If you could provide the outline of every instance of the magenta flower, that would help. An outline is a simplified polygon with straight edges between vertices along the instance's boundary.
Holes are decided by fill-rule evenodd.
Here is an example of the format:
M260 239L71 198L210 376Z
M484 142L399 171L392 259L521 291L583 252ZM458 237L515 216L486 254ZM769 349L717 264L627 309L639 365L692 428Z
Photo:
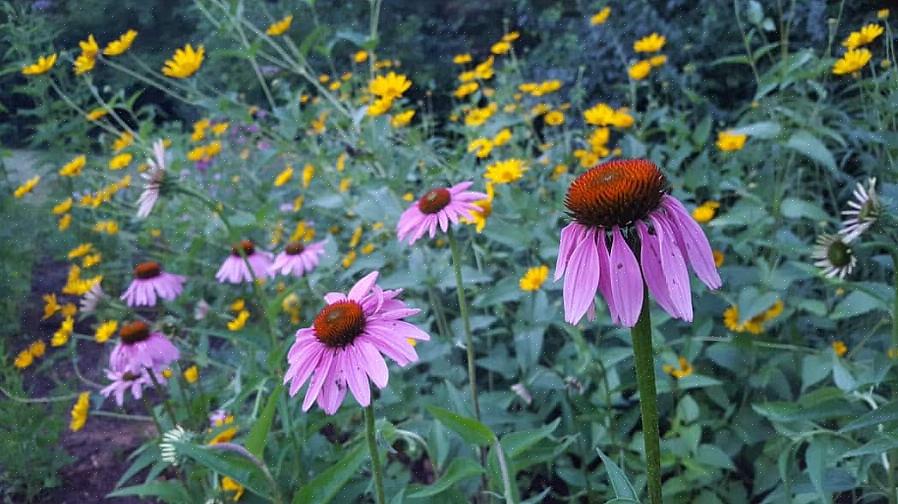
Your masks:
M307 273L311 273L318 265L321 257L324 253L324 248L325 240L307 245L300 242L294 242L290 243L286 246L284 251L279 253L275 258L273 263L268 270L273 276L279 273L283 275L292 275L300 277Z
M397 234L400 242L408 240L409 246L423 236L425 232L429 233L430 238L434 238L438 226L443 232L447 232L450 223L458 223L460 218L473 219L471 212L481 210L473 202L486 199L488 195L478 192L466 191L474 182L465 181L448 188L436 188L429 191L418 201L407 209L400 217L397 227Z
M221 283L231 283L252 282L254 278L266 278L272 275L269 270L272 260L272 255L268 252L256 250L254 243L249 240L243 240L238 246L233 248L231 253L217 272L215 277ZM238 247L243 250L246 260L240 254Z
M555 281L564 276L563 296L566 322L577 324L586 313L591 321L595 316L594 298L598 290L607 303L613 322L629 328L636 324L642 307L645 285L662 308L675 318L691 321L693 313L687 261L702 282L711 289L717 289L721 283L707 238L681 202L668 194L669 187L665 177L651 161L637 160L614 160L598 165L580 176L569 187L565 204L573 221L562 230L555 275ZM640 255L638 261L631 247L636 247ZM609 231L611 235L610 251L606 241Z
M388 381L388 371L382 353L403 366L419 360L411 340L429 341L429 334L402 319L417 314L420 310L407 307L405 303L396 299L402 290L382 290L376 283L378 272L374 271L357 282L347 294L329 292L325 297L326 305L316 317L312 326L298 330L287 357L290 366L285 376L284 383L290 383L289 393L293 397L311 376L302 407L306 412L315 401L329 416L336 412L345 397L348 388L361 406L367 406L371 403L369 379L379 388L384 388Z
M180 357L179 351L166 336L158 332L151 332L149 327L145 322L135 321L123 326L120 331L120 341L111 352L109 369L116 372L130 372L134 374L139 374L148 368L160 372Z
M100 391L100 394L107 398L114 394L117 405L121 407L123 405L125 392L129 391L134 399L141 399L144 387L148 387L153 385L151 379L147 370L145 369L138 373L127 371L115 371L107 369L106 374L107 378L113 382ZM155 372L155 377L160 384L165 382L165 379L161 372Z
M167 301L171 301L181 294L186 277L180 275L169 273L162 270L161 266L158 262L151 261L137 264L133 271L134 279L121 297L128 306L155 306L158 297Z

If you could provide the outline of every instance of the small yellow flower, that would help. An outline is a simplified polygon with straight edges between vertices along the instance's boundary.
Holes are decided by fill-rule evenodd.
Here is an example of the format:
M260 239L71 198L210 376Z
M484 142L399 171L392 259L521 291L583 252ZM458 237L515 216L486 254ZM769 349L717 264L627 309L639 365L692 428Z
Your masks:
M194 383L198 380L199 376L199 371L197 365L193 365L183 372L183 376L186 381L190 384Z
M357 257L357 252L351 249L344 257L341 262L342 266L347 269L354 263Z
M474 205L480 208L471 212L472 219L462 218L462 222L475 225L475 229L478 234L482 232L485 227L486 223L492 212L492 204L495 196L494 183L488 182L486 185L487 198L485 199L474 202Z
M408 110L394 115L391 120L391 126L394 128L401 128L406 126L410 123L416 112L415 110Z
M403 200L407 202L409 202L414 201L415 197L413 193L409 192L406 192L402 197Z
M493 66L494 62L494 57L490 56L487 60L475 66L474 73L475 77L482 80L487 80L491 79L494 75L494 70Z
M667 38L657 33L653 33L634 42L633 46L634 52L646 52L648 53L660 51L664 46Z
M222 122L218 123L211 127L213 133L217 138L224 134L228 130L229 126L229 122Z
M338 187L339 192L343 193L348 192L350 188L352 183L352 179L348 177L346 177L341 180Z
M464 71L458 74L458 78L462 83L466 83L474 81L477 79L477 74L473 71Z
M105 321L96 327L94 338L97 343L104 343L108 341L115 333L118 328L118 322L115 320L108 320L110 321Z
M467 53L463 54L458 54L453 57L453 63L461 65L472 62L472 56Z
M693 210L692 215L696 221L702 224L709 222L716 216L716 212L720 205L720 203L716 201L705 201L704 203Z
M96 222L92 229L94 231L98 233L105 233L111 235L116 235L119 231L119 226L117 222L113 220L103 220Z
M108 43L103 52L104 55L112 57L120 55L127 51L130 47L138 34L138 32L132 29L130 29L115 40Z
M240 500L240 499L244 493L244 487L236 481L229 477L225 476L221 478L221 487L222 491L232 493L231 499L235 502Z
M238 313L244 310L246 305L244 298L238 298L229 305L229 309L234 313Z
M548 266L544 265L529 268L525 274L520 278L519 283L520 289L526 292L532 292L540 289L540 288L548 278L549 270Z
M355 248L359 244L363 233L363 229L361 226L357 226L354 230L349 242L349 248Z
M667 61L667 56L662 54L658 55L652 57L647 60L652 67L659 67L664 65Z
M865 49L856 49L847 51L842 57L834 63L832 70L833 74L838 75L842 75L849 74L860 71L872 58L872 54L869 50Z
M505 42L512 42L519 39L521 34L517 31L512 31L503 35L501 40Z
M95 57L91 57L84 54L80 54L75 60L73 66L74 71L75 75L81 75L91 71L95 66L96 61Z
M58 172L60 176L67 177L73 177L80 174L86 164L86 155L79 155L64 165Z
M530 114L535 117L548 113L552 108L546 103L539 103L531 109Z
M467 152L475 152L476 157L481 158L486 158L491 152L493 148L493 143L490 139L484 138L477 138L469 143L467 147Z
M80 46L82 55L83 55L89 58L95 58L99 51L99 46L97 42L92 34L90 34L87 40L79 41L79 46Z
M169 368L167 368L162 371L162 374L165 379L171 379L172 375L173 377L173 371Z
M328 87L328 89L332 91L336 91L339 90L342 85L343 84L339 81L334 80Z
M487 166L484 177L488 180L497 184L507 184L518 180L523 176L523 172L527 170L523 160L511 158L507 160L497 161Z
M503 128L493 137L492 141L493 145L497 147L505 144L512 139L512 131L508 128Z
M850 50L856 49L871 43L884 32L884 28L880 25L873 23L864 26L858 31L851 33L842 43L843 46Z
M34 76L43 74L49 72L55 64L58 55L54 53L46 56L40 56L35 63L23 67L22 74L28 76Z
M887 351L887 357L892 360L894 360L898 359L898 347L890 347Z
M772 306L767 309L763 314L763 320L766 321L772 320L781 315L784 310L784 303L781 299L777 299Z
M565 164L557 164L553 169L551 176L552 180L558 180L562 176L568 173L569 169Z
M369 55L367 51L363 50L358 50L353 56L353 61L356 63L363 63L367 61L369 57Z
M235 318L227 323L227 326L229 330L234 332L242 330L245 326L250 316L250 312L245 309L241 309Z
M315 170L314 166L310 164L306 164L303 169L302 174L302 188L308 188L314 176Z
M61 307L61 315L65 318L70 318L74 317L77 313L77 306L73 303L67 303Z
M110 170L118 170L122 169L126 167L130 164L133 159L133 155L130 153L121 153L111 158L108 165Z
M271 24L266 30L266 34L270 36L278 36L282 35L288 31L292 23L293 16L292 14L286 16L280 20L276 22Z
M493 54L497 55L501 55L505 54L509 52L511 48L511 44L505 41L501 41L492 45L490 49Z
M51 346L58 347L65 345L68 341L73 332L74 324L74 320L71 316L62 321L62 323L58 329L53 335L51 339Z
M367 110L367 115L374 117L382 115L388 111L392 105L393 100L388 98L380 98L373 101L369 106Z
M78 258L86 255L90 253L93 249L93 245L90 243L83 243L78 246L72 249L68 252L67 257L70 260Z
M67 213L61 217L58 222L58 230L63 231L67 230L71 226L72 217L70 213Z
M123 131L116 139L113 143L112 147L114 152L117 153L123 150L133 144L134 138L133 134L127 131Z
M715 266L715 267L719 268L723 265L725 260L725 256L723 252L719 250L712 250L712 254Z
M70 430L76 432L82 429L86 423L88 416L90 404L90 396L89 392L82 392L79 396L70 413L71 418L70 425Z
M637 81L645 79L650 74L652 66L648 60L641 60L631 65L628 69L628 74L631 79Z
M842 340L837 340L832 342L831 346L835 355L839 357L843 357L848 351L848 347Z
M743 148L747 139L747 134L740 134L729 131L722 131L718 133L718 138L716 144L719 150L724 152L737 151Z
M45 320L53 316L57 312L61 310L61 305L59 305L55 293L51 293L43 295L43 299L45 303L43 308L44 314L41 320Z
M34 362L34 357L30 351L26 349L21 351L16 357L14 361L14 366L18 369L24 369L30 366Z
M471 127L479 126L485 123L497 110L497 106L495 103L491 103L484 107L470 109L465 116L465 125Z
M543 119L545 123L550 126L558 126L563 125L565 121L565 117L563 112L556 110L548 112Z
M663 371L678 380L684 378L693 374L693 367L684 356L678 356L678 366L675 366L668 364L662 366Z
M42 357L45 353L46 349L46 345L43 340L38 340L29 345L28 350L31 355L36 358Z
M200 142L205 138L205 134L206 130L210 127L211 122L208 118L204 118L195 122L192 126L193 130L191 136L191 141L196 142Z
M606 6L595 14L590 18L590 24L593 26L604 24L608 19L611 13L611 8Z
M52 214L57 215L65 214L70 211L73 205L73 199L70 197L54 206L52 210Z
M230 442L236 436L237 432L237 427L230 427L215 435L208 443L208 445L213 445Z
M393 100L401 97L403 93L411 87L412 83L405 75L397 74L391 71L386 75L379 75L370 81L368 89L371 94L384 99Z
M890 11L888 8L884 8L877 11L877 18L881 20L886 19L889 17Z
M33 191L40 181L41 177L37 175L27 181L15 189L14 193L14 197L18 199L23 197Z
M199 46L196 52L191 45L187 44L183 49L177 49L171 59L166 60L162 72L165 76L181 79L188 78L196 73L202 64L204 57L205 51L203 46Z
M457 98L462 98L471 94L475 92L479 89L479 83L475 81L472 81L460 84L452 94Z
M371 243L367 243L360 249L362 254L365 255L369 255L375 251L375 245Z
M276 177L274 181L274 187L280 187L284 185L290 181L293 177L294 171L293 166L287 165Z

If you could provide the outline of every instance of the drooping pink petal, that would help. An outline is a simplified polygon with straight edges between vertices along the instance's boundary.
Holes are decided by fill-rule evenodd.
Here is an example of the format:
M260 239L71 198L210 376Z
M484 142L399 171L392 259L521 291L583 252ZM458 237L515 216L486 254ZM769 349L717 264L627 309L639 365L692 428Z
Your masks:
M610 262L612 294L615 306L619 313L621 325L628 327L633 327L639 318L644 296L644 288L642 276L638 263L632 251L620 231L619 227L615 226L612 231L613 239Z
M598 254L595 242L596 230L588 230L583 235L571 254L570 260L567 266L563 290L563 296L565 312L565 320L572 324L578 323L594 301L596 291L598 287L600 273L599 269Z
M567 264L574 249L579 242L582 234L585 230L585 227L575 222L572 222L562 229L559 247L558 256L556 263L554 278L556 282L563 276Z
M317 366L316 367L302 405L302 410L307 411L316 400L324 384L328 377L334 358L334 352L323 352Z
M359 356L362 361L362 364L367 374L371 380L378 388L382 389L387 386L389 377L388 369L384 360L377 348L363 336L358 339L354 344L359 352Z
M362 360L356 348L352 345L348 345L345 349L345 359L344 366L345 377L351 391L357 402L364 407L369 405L370 401L370 388L366 373L362 364Z
M620 324L620 316L612 295L610 261L610 254L607 247L605 230L600 228L597 232L597 248L599 260L600 275L599 282L599 289L605 301L612 319L612 323L616 324Z
M652 296L665 311L675 318L680 318L680 314L676 306L672 303L669 288L665 280L665 276L660 255L657 236L650 234L646 225L639 220L636 225L640 238L641 245L640 256L640 263L648 289Z
M714 262L712 250L706 236L699 225L691 216L681 202L672 196L666 195L663 200L662 204L669 212L669 221L674 227L673 231L677 236L678 242L685 250L685 254L692 268L701 281L712 290L721 287L721 281Z
M686 264L678 245L677 240L667 219L661 213L650 217L655 229L657 239L659 256L663 270L664 279L667 285L671 302L677 313L677 317L688 322L692 321L693 313L691 292Z

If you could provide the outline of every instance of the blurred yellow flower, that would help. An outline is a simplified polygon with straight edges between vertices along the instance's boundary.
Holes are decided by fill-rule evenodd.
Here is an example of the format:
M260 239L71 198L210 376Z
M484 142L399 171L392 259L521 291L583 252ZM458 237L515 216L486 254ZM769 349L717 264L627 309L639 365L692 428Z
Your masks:
M486 172L484 176L487 180L497 184L507 184L518 180L522 177L526 167L522 160L513 158L508 160L498 161L491 164L486 167Z
M162 73L167 76L172 78L183 79L188 78L196 73L201 66L204 58L205 51L203 45L199 46L197 50L194 50L190 43L181 48L177 49L172 57L165 61Z
M302 188L308 188L314 176L315 170L314 166L310 164L306 164L303 169L302 174Z
M692 215L696 221L703 224L711 221L715 216L716 212L720 205L717 201L710 200L705 202L693 210Z
M715 267L720 268L723 264L725 260L725 256L723 252L719 250L712 250L712 254L715 266Z
M92 228L96 232L101 233L105 233L111 235L116 235L119 231L119 226L116 221L112 220L102 220L96 222Z
M474 75L479 79L483 80L487 80L491 79L494 75L494 71L493 67L494 61L494 57L490 56L487 60L477 65L474 70Z
M134 138L133 134L128 131L122 131L119 135L113 142L112 147L113 151L117 153L133 144Z
M415 110L408 110L394 115L391 120L391 126L394 128L401 128L406 126L410 123L416 112Z
M831 345L834 353L837 357L842 357L848 352L848 348L844 341L838 340L834 340Z
M554 110L549 112L545 115L543 119L546 124L550 126L558 126L563 125L565 121L565 117L562 111Z
M493 137L492 142L494 146L501 146L505 144L512 139L512 131L508 128L503 128Z
M339 192L344 193L348 191L350 189L352 182L351 178L347 177L348 178L343 178L340 182L338 187L339 191Z
M61 307L61 314L64 318L68 318L73 317L77 314L77 306L73 303L67 303Z
M369 92L374 95L383 99L393 100L401 97L403 93L411 87L412 83L405 75L397 74L391 71L386 75L379 75L370 81L369 86Z
M229 126L229 122L220 122L211 127L213 133L217 138L224 134L228 130Z
M656 52L661 50L664 46L667 38L657 33L653 33L634 42L633 46L634 52Z
M235 318L227 323L227 326L229 330L234 332L239 331L244 328L250 316L250 312L245 309L241 309Z
M877 18L883 20L881 19L885 19L889 17L890 11L888 8L884 8L877 11Z
M64 200L53 207L52 212L55 215L59 215L64 214L70 211L73 205L73 199L70 197Z
M32 364L34 360L34 356L26 349L20 352L15 358L14 362L14 366L18 369L24 369L28 367Z
M599 103L584 111L583 114L584 120L589 124L599 126L606 126L610 124L615 112L613 108L604 103Z
M16 188L13 194L16 199L21 198L33 191L40 181L41 177L37 175L28 180Z
M367 115L372 116L378 116L383 114L387 112L390 108L392 106L393 100L389 98L379 98L371 103L367 110Z
M234 493L231 497L233 502L239 501L244 493L244 488L241 484L229 477L223 476L221 480L221 488L223 492Z
M229 309L233 312L237 313L243 311L246 305L244 298L238 298L229 305Z
M519 39L521 34L517 31L512 31L507 33L502 36L501 40L505 42L512 42Z
M476 157L480 158L484 158L488 156L491 152L493 147L493 142L486 138L477 138L470 142L467 147L467 152L475 152Z
M74 319L71 317L66 317L63 321L60 326L51 338L51 346L58 347L65 345L68 341L73 332L74 326Z
M293 177L294 171L293 166L287 165L276 177L274 181L274 187L280 187L284 185L290 181Z
M641 60L631 65L628 69L628 73L629 77L633 80L642 80L646 78L650 73L652 68L651 63L647 60Z
M471 212L471 219L461 218L462 222L475 225L475 229L478 234L482 232L485 227L487 220L492 212L492 204L495 196L494 183L488 182L486 185L487 198L482 200L475 201L473 204L480 208Z
M504 41L499 41L491 46L490 50L493 54L497 55L501 55L505 54L509 52L511 48L511 43Z
M611 13L611 8L606 6L596 13L590 18L590 24L593 26L604 24L608 19Z
M79 41L79 46L81 50L82 55L92 59L96 57L99 51L99 46L93 35L89 33L88 39L83 41Z
M236 436L237 432L237 427L231 427L222 431L214 436L207 444L209 445L213 445L230 442Z
M211 121L207 118L203 118L193 123L192 127L193 129L191 136L191 142L200 142L205 138L205 134L206 130L210 127Z
M678 356L678 366L666 364L661 367L663 371L678 380L686 377L692 375L694 370L692 365L684 356Z
M57 312L61 310L61 307L58 303L55 293L51 293L43 295L43 299L45 303L43 309L44 313L42 319L42 320L46 320L52 316Z
M363 232L362 226L357 226L354 230L352 235L348 244L350 248L354 248L360 243Z
M716 144L719 150L726 152L741 150L745 145L747 138L747 134L740 134L729 131L722 131L718 133L718 138Z
M90 396L89 392L82 392L79 396L70 413L70 430L76 432L82 429L86 423L88 416L90 404Z
M130 47L138 34L138 32L132 29L130 29L117 39L108 43L103 52L104 55L112 57L120 55L127 51Z
M34 357L38 358L44 356L46 349L46 345L43 340L38 340L31 344L28 348L29 353Z
M464 64L469 63L472 61L472 57L470 54L466 53L464 54L458 54L454 56L452 60L454 64Z
M72 218L71 213L67 213L61 217L58 222L58 230L63 231L67 230L71 224Z
M522 291L529 292L539 290L547 279L549 274L549 268L545 265L541 265L539 266L529 268L519 281L519 286Z
M80 54L75 60L73 66L74 71L75 75L81 75L90 71L95 67L96 60L94 57L90 57L84 54Z
M414 200L415 198L413 193L409 192L406 192L402 197L403 200L407 202L415 201Z
M111 158L108 165L111 170L119 170L127 167L131 162L134 156L130 153L121 153Z
M471 94L475 92L479 89L479 83L475 81L460 84L452 94L457 98L462 98Z
M470 109L465 115L465 125L471 127L479 126L485 123L497 110L497 106L495 103L491 103L484 107Z
M374 252L375 248L374 244L370 243L368 243L361 247L361 253L364 255L369 255Z
M364 50L359 50L353 55L353 59L355 63L363 63L368 60L369 56L368 52Z
M350 250L344 257L341 262L341 264L346 270L356 261L357 255L356 251Z
M867 49L854 49L846 52L842 57L834 63L832 70L833 74L840 75L850 74L859 71L869 62L872 57L872 53Z
M183 376L187 383L192 384L196 382L199 378L199 368L195 365L193 365L187 369L183 372Z
M293 17L292 14L286 16L278 21L273 23L267 28L265 33L270 36L278 36L282 35L288 31L292 23Z
M853 32L842 42L843 46L850 50L856 49L871 43L884 32L884 28L880 25L874 23L870 23L862 27L859 31Z
M660 55L653 56L647 60L652 67L659 67L664 65L667 61L667 56L662 54Z
M94 122L107 115L107 109L100 107L93 109L86 114L85 117L88 121Z
M470 71L465 71L458 74L458 79L463 83L470 82L476 80L477 76L475 72L472 70Z
M568 173L568 167L564 164L557 164L553 169L551 176L552 180L558 180L562 176Z
M95 331L94 338L97 343L105 343L113 336L118 328L118 322L115 320L108 320L98 325Z
M46 73L54 66L57 59L57 54L55 53L45 56L40 56L36 62L22 68L22 74L28 76L34 76Z

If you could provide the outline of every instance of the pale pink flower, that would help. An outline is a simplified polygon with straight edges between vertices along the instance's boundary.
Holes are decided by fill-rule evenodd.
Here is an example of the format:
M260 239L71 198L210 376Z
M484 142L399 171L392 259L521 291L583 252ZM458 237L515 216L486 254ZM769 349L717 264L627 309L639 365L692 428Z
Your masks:
M179 351L169 339L160 332L152 332L146 323L137 320L123 326L120 331L120 340L111 353L109 369L118 372L129 372L137 374L148 368L159 372L166 368L180 357Z
M233 248L231 253L222 265L216 274L216 279L221 283L231 283L252 282L254 278L266 278L271 276L270 268L273 256L268 252L256 250L254 243L249 240L243 240L237 247ZM247 259L242 256L238 247L242 250Z
M383 290L375 284L379 273L375 271L358 281L347 294L329 293L324 297L326 305L316 317L312 326L297 331L296 338L287 355L289 366L283 383L290 384L289 393L294 396L305 382L310 381L302 407L305 412L316 402L329 415L336 412L349 389L361 407L369 405L371 398L369 380L382 389L388 384L388 370L382 354L387 356L403 367L419 359L411 340L429 341L429 334L402 319L417 314L420 310L408 307L397 298L401 290Z
M171 301L181 294L186 277L162 271L161 265L157 262L149 261L138 264L133 271L134 279L121 297L128 306L156 306L157 297L167 301Z
M145 181L144 191L139 195L137 217L143 219L149 215L158 199L166 176L165 148L162 140L157 140L153 145L153 157L147 159L150 169L140 175Z
M407 241L410 246L427 232L430 238L434 238L438 228L444 232L448 231L450 223L458 223L460 219L473 219L472 212L477 212L482 209L473 203L487 198L487 194L466 190L474 183L465 181L448 188L436 188L429 191L418 201L409 207L400 217L397 227L397 235L400 242Z
M324 253L324 247L325 241L322 241L305 245L300 242L294 242L287 244L284 251L278 254L270 267L270 271L272 275L280 274L300 277L307 273L311 273L318 265L321 257Z
M107 378L113 382L100 391L101 395L108 398L110 395L114 395L117 405L121 407L124 401L124 394L129 391L134 399L138 400L142 398L144 387L151 387L153 384L148 371L145 369L138 373L127 371L115 371L107 369L106 374ZM160 384L165 383L165 379L160 371L154 375Z

